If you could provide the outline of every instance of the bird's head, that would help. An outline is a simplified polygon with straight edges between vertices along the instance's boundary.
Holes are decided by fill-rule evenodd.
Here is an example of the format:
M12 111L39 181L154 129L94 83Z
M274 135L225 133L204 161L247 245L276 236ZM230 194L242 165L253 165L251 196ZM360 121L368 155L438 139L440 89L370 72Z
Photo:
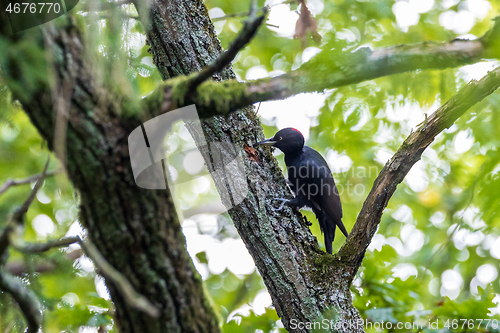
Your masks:
M276 147L282 151L286 154L292 154L297 153L302 151L305 141L303 135L297 130L293 128L284 128L276 133L275 136L269 139L256 143L255 146L261 145L270 146Z

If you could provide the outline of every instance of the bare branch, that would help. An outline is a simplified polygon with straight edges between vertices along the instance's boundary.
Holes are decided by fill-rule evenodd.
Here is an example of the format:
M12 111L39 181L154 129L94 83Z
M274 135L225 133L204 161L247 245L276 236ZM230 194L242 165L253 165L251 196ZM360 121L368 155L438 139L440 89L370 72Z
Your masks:
M478 81L472 80L456 94L429 117L416 131L411 133L392 158L384 167L375 181L373 187L365 201L355 224L347 241L338 252L337 257L342 261L347 263L352 267L351 278L353 278L361 262L381 219L382 214L397 186L404 178L414 164L419 161L423 152L433 141L438 134L450 126L471 107L495 91L500 85L500 66L495 69Z
M15 224L21 224L24 217L36 195L36 194L41 187L43 183L43 181L47 174L47 170L50 160L50 154L45 165L43 172L42 172L29 196L25 201L21 207L15 211L12 217L9 221L5 227L1 232L0 237L0 256L1 258L10 243L10 239L11 233L14 230Z
M0 187L0 195L7 191L10 187L15 186L27 184L37 180L41 177L41 173L22 179L9 179L1 186ZM50 171L46 173L46 177L45 178L52 176L62 171L62 169L58 169L56 170Z
M29 289L18 279L1 269L0 274L0 289L10 294L19 306L25 317L28 325L27 333L37 333L40 326L41 320L41 310L39 302L34 293Z
M253 4L249 14L250 20L245 22L242 30L226 52L221 53L219 57L215 60L213 64L204 68L193 77L188 84L188 93L195 92L197 87L216 73L221 71L225 67L230 64L237 54L253 37L262 23L267 13L267 8L262 8L263 14L260 16L256 17L256 9Z
M43 171L42 172L39 179L38 180L30 194L30 195L25 201L21 207L14 213L12 217L12 221L18 223L22 223L22 221L31 204L36 196L36 195L38 191L41 187L43 183L43 181L47 174L47 171L50 160L50 155L49 155Z
M110 282L114 284L118 288L125 299L133 308L142 311L155 318L160 315L160 310L155 306L145 297L141 294L137 293L126 277L107 262L95 245L88 240L84 241L80 239L79 243L86 255L94 262L95 266L99 269L101 274Z
M211 21L214 22L226 20L230 18L241 17L249 16L249 12L247 11L248 12L244 12L234 13L228 14L221 17L211 18ZM297 2L297 0L288 0L283 2L270 5L259 9L257 10L262 11L266 9L268 10L273 7L281 5L288 4L295 2ZM268 24L272 26L274 25L270 24Z
M24 242L21 244L15 246L16 250L25 253L38 253L45 252L53 248L60 247L64 247L80 241L80 237L67 237L55 240L51 240L47 242L43 243L28 243Z
M211 18L212 23L213 22L216 22L226 20L230 18L241 17L245 17L249 15L249 13L247 10L246 12L242 12L229 14L226 15L221 17ZM262 7L261 11L263 9Z

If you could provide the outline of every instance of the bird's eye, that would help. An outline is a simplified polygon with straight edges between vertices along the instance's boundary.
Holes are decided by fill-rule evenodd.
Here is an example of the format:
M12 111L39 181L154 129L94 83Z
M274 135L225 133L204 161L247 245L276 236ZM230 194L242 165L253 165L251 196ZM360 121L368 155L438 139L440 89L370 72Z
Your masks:
M282 137L280 135L280 140L282 140Z

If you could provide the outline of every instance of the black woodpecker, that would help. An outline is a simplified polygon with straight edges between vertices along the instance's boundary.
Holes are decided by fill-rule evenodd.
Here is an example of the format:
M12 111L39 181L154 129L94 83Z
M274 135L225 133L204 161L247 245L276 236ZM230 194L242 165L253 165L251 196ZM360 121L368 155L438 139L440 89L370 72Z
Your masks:
M324 158L316 151L309 147L304 145L305 140L302 134L297 130L293 128L285 128L276 133L274 137L257 143L256 146L261 145L272 146L281 150L285 155L285 163L287 167L289 184L296 197L292 200L280 199L284 203L276 210L281 210L285 203L297 210L303 207L308 207L312 209L318 220L321 230L324 235L325 248L328 253L332 254L332 245L335 235L336 225L340 229L347 239L348 235L342 221L342 211L340 198L332 174L328 165Z

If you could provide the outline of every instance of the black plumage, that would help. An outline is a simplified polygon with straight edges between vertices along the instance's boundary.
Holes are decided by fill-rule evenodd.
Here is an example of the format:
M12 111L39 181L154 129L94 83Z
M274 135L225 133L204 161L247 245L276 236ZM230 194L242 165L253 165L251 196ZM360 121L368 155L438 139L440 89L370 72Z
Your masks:
M304 137L298 130L291 128L285 128L276 133L274 137L255 144L273 146L281 150L285 155L285 163L287 167L289 184L296 197L289 201L281 199L293 208L298 209L304 207L308 207L312 209L318 220L321 230L324 235L325 247L328 253L332 254L332 245L335 235L336 225L347 238L348 234L342 222L342 210L340 198L330 169L324 158L316 151L308 146L304 146Z

